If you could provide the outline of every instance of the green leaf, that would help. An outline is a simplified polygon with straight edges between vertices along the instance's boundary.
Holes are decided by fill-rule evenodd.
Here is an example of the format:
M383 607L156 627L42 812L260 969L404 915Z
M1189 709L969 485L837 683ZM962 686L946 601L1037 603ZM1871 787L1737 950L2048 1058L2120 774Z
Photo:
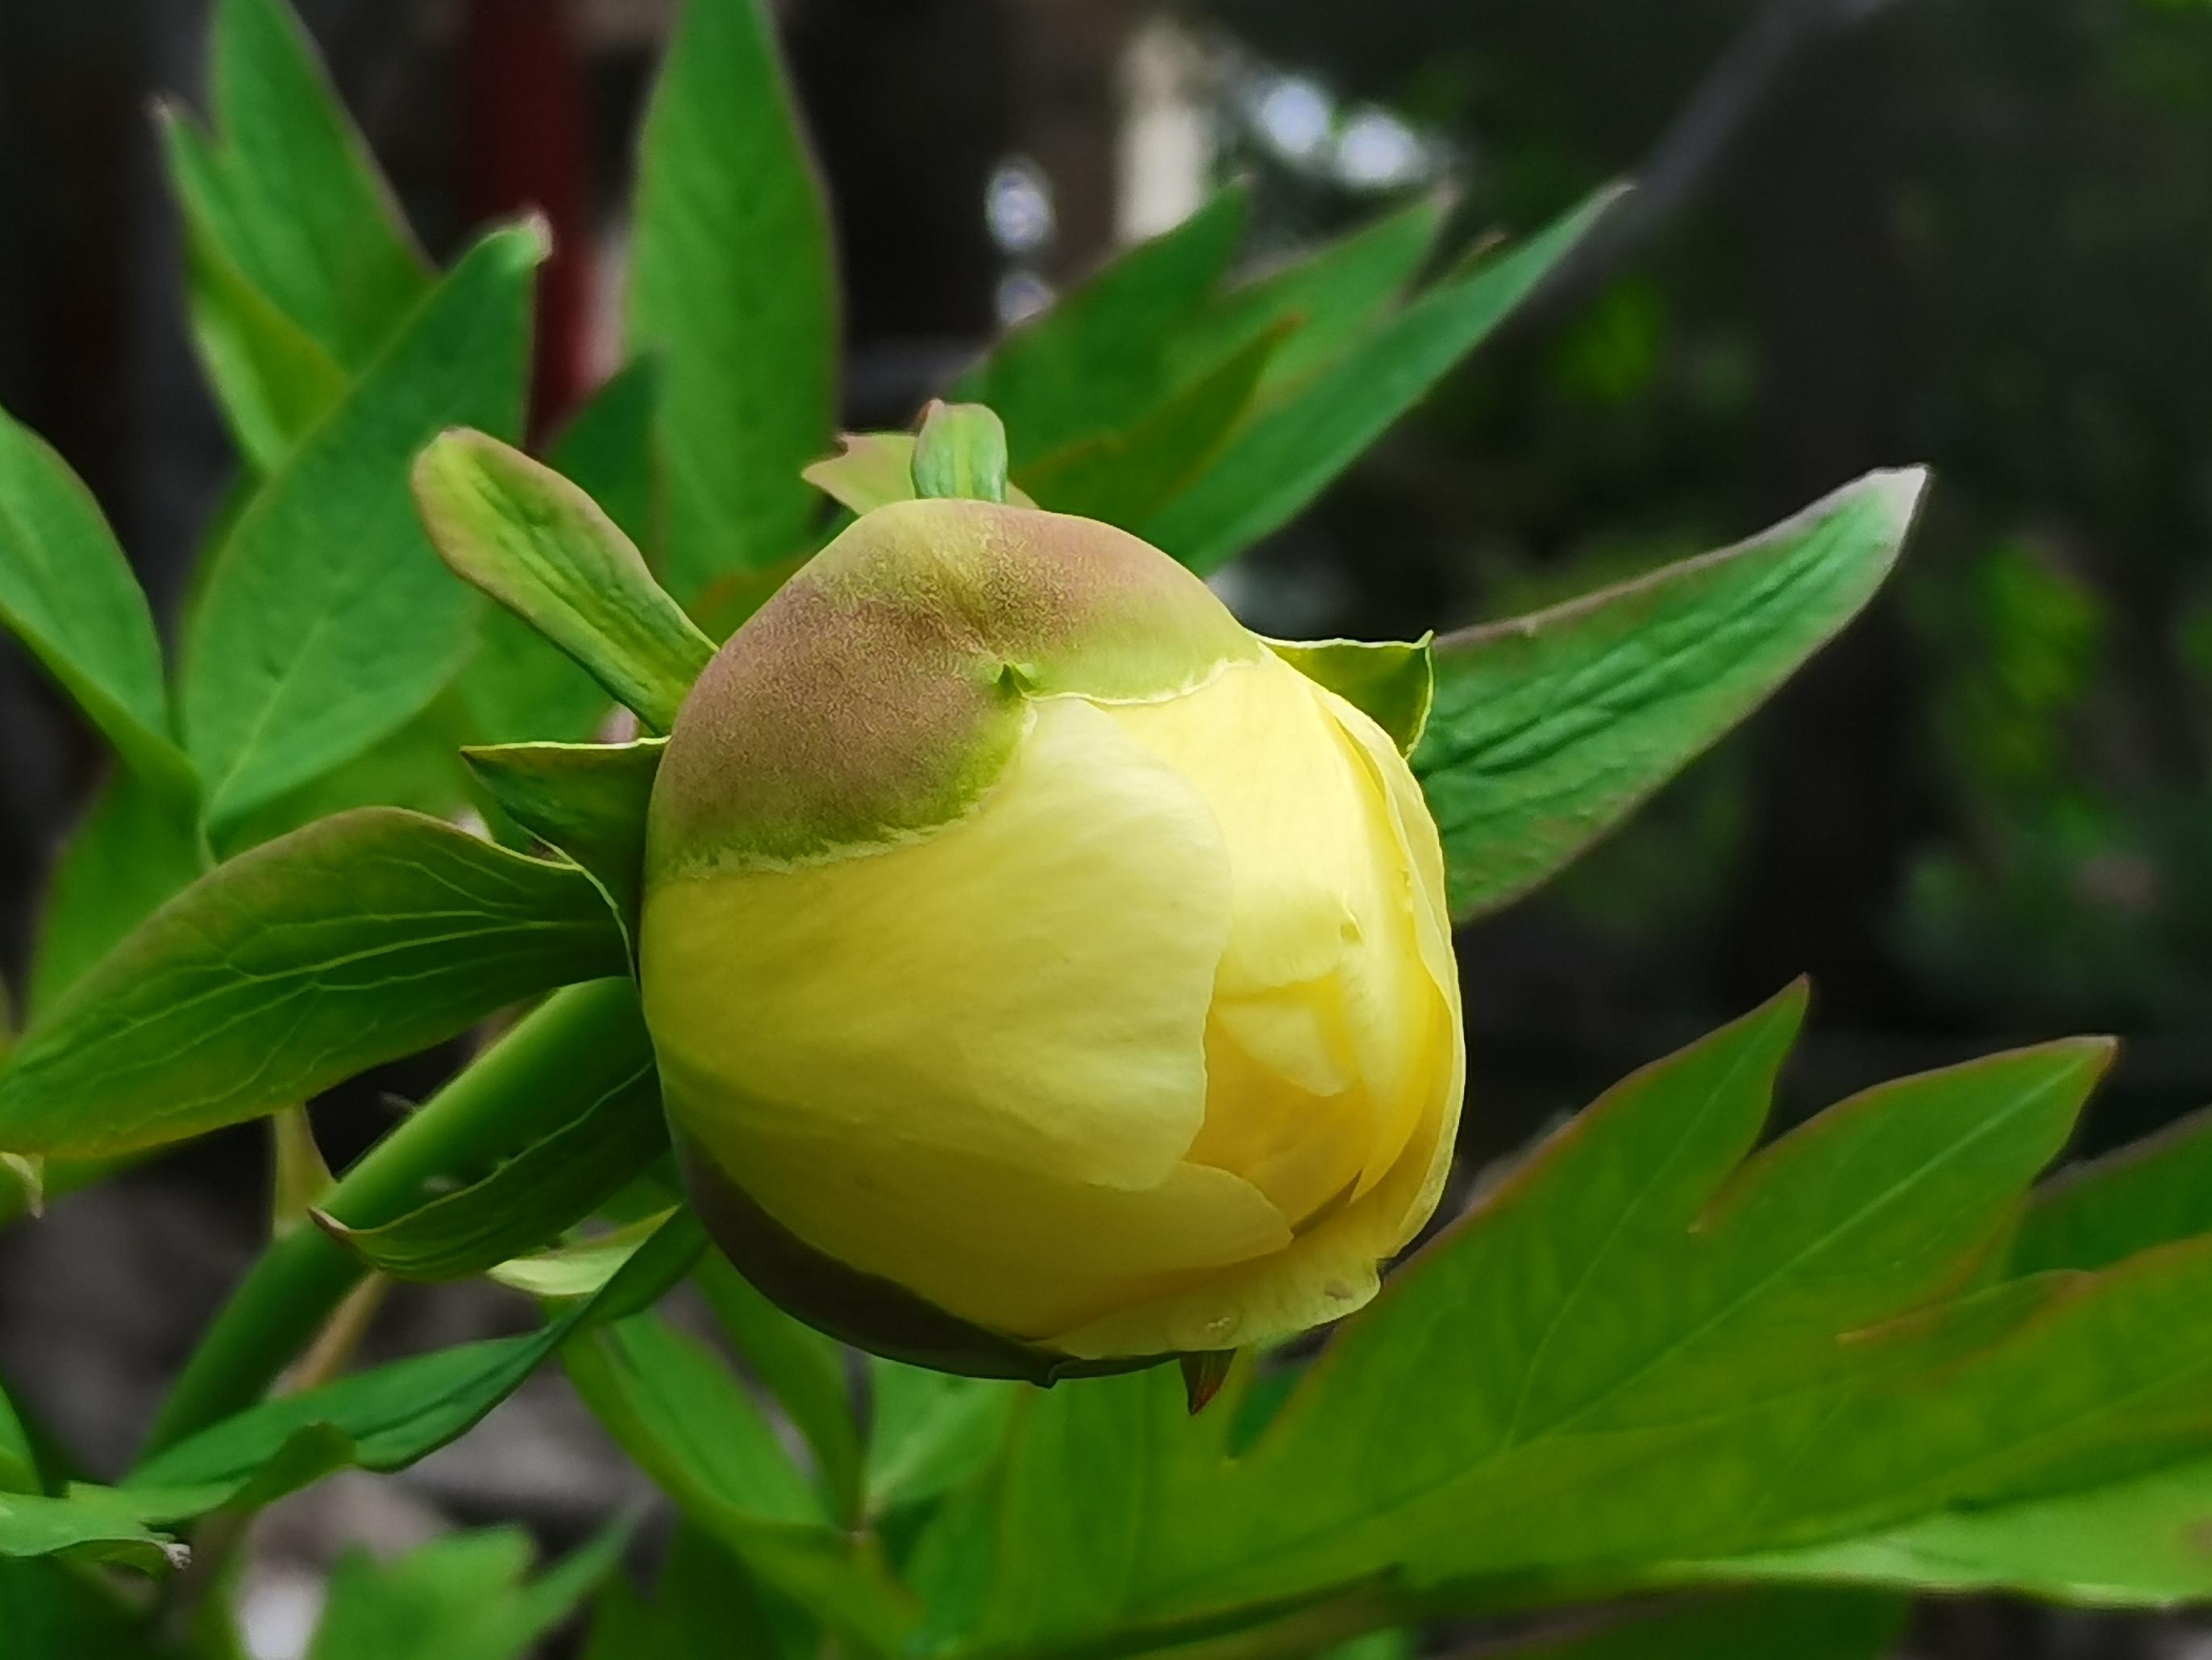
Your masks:
M616 1566L628 1532L619 1527L604 1531L535 1580L527 1578L537 1546L526 1529L503 1528L448 1535L382 1561L357 1547L341 1556L331 1572L325 1608L307 1660L522 1660L573 1614Z
M847 1524L858 1521L863 1504L862 1446L846 1369L846 1350L834 1340L797 1320L773 1304L717 1252L702 1260L695 1279L742 1365L782 1408L809 1446L830 1513Z
M867 1514L878 1517L940 1497L980 1475L994 1461L1006 1441L1022 1386L936 1372L872 1356L868 1357L872 1408L866 1479Z
M29 1009L39 1015L151 914L202 873L207 861L190 806L129 771L118 771L106 780L66 841L49 879L42 908L29 987Z
M2212 1233L2212 1112L2200 1112L2174 1123L2161 1133L2091 1163L2074 1166L2039 1192L2023 1219L2012 1253L2012 1272L2022 1274L2049 1270L2103 1268L2150 1248Z
M496 607L482 620L481 644L458 684L474 725L471 737L479 742L510 743L532 739L583 740L602 727L611 708L611 696L586 671L520 617ZM640 361L605 382L556 439L546 455L548 465L597 502L632 543L649 547L654 516L652 428L659 384L653 365Z
M191 772L172 739L161 650L147 601L95 501L60 457L31 430L0 410L0 623L4 622L131 766L172 792L190 792Z
M219 856L230 857L321 819L366 806L396 806L450 820L472 804L470 776L459 749L467 734L468 716L450 689L416 717L349 761L227 824L216 846Z
M915 495L921 499L970 499L1003 504L1008 500L1006 433L996 413L985 405L932 400L924 413L915 439L911 466Z
M826 209L796 119L767 10L760 0L689 0L650 103L641 147L630 285L632 344L659 360L664 377L660 429L669 515L665 569L677 597L690 603L726 572L769 566L799 548L817 513L799 471L828 447L836 407L836 284Z
M1271 331L1291 325L1288 340L1267 356L1259 386L1264 396L1282 392L1338 358L1381 323L1394 301L1406 290L1434 244L1449 201L1440 191L1382 215L1332 243L1224 290L1176 333L1172 344L1185 376L1193 379Z
M216 868L152 916L46 1013L0 1074L0 1147L84 1157L163 1144L307 1099L356 1072L441 1042L506 1005L558 985L625 972L622 940L595 889L580 871L510 854L436 821L396 810L367 809L319 822Z
M1173 394L1139 421L1048 455L1025 469L1023 477L1028 492L1053 510L1124 526L1143 523L1206 470L1250 409L1267 367L1290 334L1289 325L1263 333Z
M1247 423L1197 483L1139 530L1147 538L1201 573L1210 573L1292 518L1516 307L1607 210L1616 194L1597 195L1524 243L1437 283L1342 356Z
M370 1268L401 1280L435 1282L479 1274L537 1248L579 1222L667 1150L657 1076L649 1059L636 1073L593 1102L579 1117L533 1143L483 1179L380 1225L354 1228L318 1212L315 1221Z
M1370 642L1340 639L1316 642L1268 642L1271 649L1304 673L1365 713L1396 743L1401 753L1412 754L1421 739L1433 705L1437 680L1431 635L1413 642Z
M1509 903L1572 860L1754 708L1865 606L1894 564L1927 481L1922 470L1873 473L1757 538L1536 615L1446 635L1435 642L1436 696L1425 736L1413 758L1443 840L1454 916L1465 920Z
M188 1553L168 1537L149 1528L127 1504L118 1503L100 1490L81 1490L62 1498L0 1491L0 1559L58 1557L76 1561L116 1563L150 1572L182 1566Z
M487 1276L495 1282L542 1299L561 1301L594 1295L622 1268L640 1243L663 1225L670 1213L665 1210L615 1229L542 1252L505 1261L487 1271Z
M414 494L434 544L453 573L494 598L564 651L656 731L666 733L696 676L714 655L714 647L652 577L635 547L584 492L546 466L480 433L449 430L423 452L413 471Z
M1262 1608L1380 1577L1424 1607L1481 1601L1525 1578L1634 1578L1633 1565L1845 1530L2008 1484L2057 1479L2123 1432L2115 1413L2155 1375L2173 1415L2132 1425L2136 1457L2183 1437L2182 1382L2212 1365L2212 1333L2170 1333L2161 1351L2112 1359L2119 1331L2184 1325L2178 1298L2212 1284L2203 1265L2106 1286L2058 1320L2042 1286L1960 1292L2002 1237L2024 1185L2063 1142L2111 1046L2083 1040L2020 1051L1870 1090L1752 1154L1803 1002L1796 991L1620 1085L1544 1146L1353 1319L1250 1446L1232 1450L1234 1406L1188 1421L1173 1379L1145 1375L1030 1398L1004 1478L992 1636L1011 1648L1103 1630L1146 1630L1200 1609ZM2079 1424L2069 1438L2037 1442L2034 1425Z
M519 745L467 750L464 757L497 806L524 830L580 865L600 889L634 950L641 905L647 811L665 740L647 739L623 745Z
M705 1347L655 1316L605 1327L566 1350L563 1359L580 1396L626 1453L672 1497L685 1516L733 1554L760 1583L788 1597L833 1629L848 1633L877 1651L896 1651L912 1620L899 1594L830 1522L818 1497L792 1463L761 1409L723 1363Z
M733 1655L750 1660L814 1660L824 1649L819 1631L793 1609L763 1591L738 1560L702 1529L686 1523L676 1529L650 1604L619 1579L610 1581L595 1609L584 1660L727 1660Z
M404 1468L466 1432L563 1344L604 1320L624 1318L656 1298L686 1273L704 1246L703 1236L687 1213L678 1213L642 1246L600 1292L535 1333L465 1345L380 1365L300 1393L276 1397L167 1446L134 1468L112 1494L149 1523L179 1521L226 1506L265 1505L348 1464L379 1473Z
M168 124L171 174L193 225L221 247L248 282L302 332L350 371L367 367L392 329L429 288L430 277L363 143L344 113L304 31L281 0L222 0L215 13L210 52L212 133L203 131L179 116Z
M188 198L185 203L186 300L193 342L242 460L258 476L275 471L296 443L343 398L350 377L331 351L252 285ZM189 165L179 159L193 141L174 112L164 110L162 125L175 168Z
M1229 267L1244 226L1249 202L1243 190L1221 191L1182 224L1121 254L1077 289L997 343L984 359L961 378L951 396L959 401L988 404L1006 424L1014 471L1085 441L1135 424L1159 405L1179 384L1170 350L1176 330L1200 312Z
M0 1630L8 1633L12 1653L30 1660L49 1660L49 1657L96 1656L100 1660L174 1660L157 1647L145 1627L144 1614L102 1578L52 1561L18 1560L0 1557Z
M2002 1590L2099 1607L2169 1607L2212 1599L2212 1461L2199 1461L2075 1493L1994 1507L1942 1511L1887 1531L1773 1554L1739 1557L1704 1566L1703 1572L1729 1578L1875 1584L1923 1591Z
M510 432L519 424L529 336L531 273L546 249L541 230L495 232L470 252L355 386L344 402L297 448L242 515L216 557L191 629L182 700L190 751L209 782L210 824L216 830L358 755L422 710L461 666L473 646L477 602L439 563L415 515L406 482L414 455L442 429L459 423Z
M1723 1597L1695 1600L1584 1620L1580 1633L1500 1651L1500 1660L1879 1660L1892 1653L1904 1630L1905 1607L1898 1598L1850 1591L1760 1590Z
M3 1389L0 1389L0 1493L38 1493L42 1490L38 1458L29 1435Z

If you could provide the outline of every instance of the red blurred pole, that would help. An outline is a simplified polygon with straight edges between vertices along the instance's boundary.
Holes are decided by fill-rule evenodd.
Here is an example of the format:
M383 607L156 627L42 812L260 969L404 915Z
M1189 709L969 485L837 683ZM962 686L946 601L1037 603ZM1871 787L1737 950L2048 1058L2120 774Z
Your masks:
M485 220L537 209L551 225L554 252L540 276L530 430L534 439L557 424L588 390L596 251L592 232L588 94L569 0L467 0L459 64L463 184L471 216Z

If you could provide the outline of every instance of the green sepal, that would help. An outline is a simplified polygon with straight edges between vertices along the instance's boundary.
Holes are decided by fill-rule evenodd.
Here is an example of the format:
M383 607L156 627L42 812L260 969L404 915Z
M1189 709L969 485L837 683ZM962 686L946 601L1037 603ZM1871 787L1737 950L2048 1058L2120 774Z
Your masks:
M548 742L464 748L462 757L496 806L525 830L580 866L604 896L620 925L635 967L641 897L647 807L666 740L652 737L618 745L575 745Z
M1401 754L1411 755L1424 733L1434 699L1433 632L1410 642L1370 642L1341 639L1305 642L1267 641L1271 649L1297 670L1367 714L1393 739Z
M1006 430L996 412L981 404L950 404L933 399L925 410L917 434L911 466L915 493L920 498L979 500L1002 505L1007 502L1008 449Z
M368 1268L398 1279L422 1282L453 1280L489 1272L544 1244L586 1217L667 1150L657 1077L649 1055L635 1073L610 1089L574 1120L532 1144L479 1182L431 1201L388 1223L354 1228L319 1209L311 1212L315 1223Z
M802 470L802 477L856 516L891 503L917 499L913 474L916 438L901 431L840 435L840 453L815 462ZM1008 505L1033 508L1038 504L1019 488L1009 483L1005 497Z
M716 648L653 577L637 548L587 494L556 472L483 433L456 429L441 435L422 453L413 471L413 487L420 514L440 556L454 573L519 616L576 661L655 732L668 732L691 684Z

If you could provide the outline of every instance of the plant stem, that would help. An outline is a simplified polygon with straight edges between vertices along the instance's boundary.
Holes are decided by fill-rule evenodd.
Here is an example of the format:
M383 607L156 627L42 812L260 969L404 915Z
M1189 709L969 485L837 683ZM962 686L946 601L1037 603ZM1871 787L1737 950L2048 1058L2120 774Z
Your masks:
M574 1115L635 1071L646 1037L634 983L610 979L568 988L549 999L355 1164L331 1191L324 1209L351 1226L387 1223L422 1200L425 1183L489 1162ZM307 1345L365 1272L362 1265L320 1229L308 1225L272 1241L209 1326L154 1420L143 1456L151 1454L258 1401Z

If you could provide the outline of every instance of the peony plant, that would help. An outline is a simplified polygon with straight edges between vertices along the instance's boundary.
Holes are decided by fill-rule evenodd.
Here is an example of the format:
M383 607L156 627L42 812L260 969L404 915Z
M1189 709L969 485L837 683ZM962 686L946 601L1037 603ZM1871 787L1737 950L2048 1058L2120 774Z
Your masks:
M538 455L519 448L539 225L494 227L440 271L417 248L282 0L217 0L208 116L164 114L197 344L239 453L240 492L170 647L92 498L35 434L0 417L0 617L113 750L113 768L57 866L0 1098L9 1220L224 1126L266 1122L273 1174L268 1243L184 1361L127 1467L88 1469L24 1402L0 1398L0 1654L234 1655L234 1571L264 1508L342 1468L404 1472L554 1368L678 1518L655 1552L610 1532L538 1577L518 1532L456 1533L396 1562L341 1562L313 1653L507 1660L588 1602L591 1656L1215 1657L1414 1654L1437 1626L1510 1614L1507 1653L1863 1659L1892 1651L1909 1594L1997 1588L2096 1606L2164 1606L2210 1596L2211 1135L2203 1124L2039 1188L2112 1053L2101 1039L2054 1042L1873 1088L1771 1140L1765 1116L1806 1006L1801 986L1630 1077L1492 1179L1387 1276L1441 1206L1467 1073L1452 933L1540 885L1741 720L1865 605L1891 572L1926 482L1917 470L1871 474L1752 539L1545 611L1403 642L1274 642L1249 630L1206 581L1291 519L1534 289L1610 209L1604 194L1522 240L1440 264L1441 204L1419 200L1271 272L1237 268L1243 199L1231 189L990 348L909 433L836 433L833 271L825 216L758 0L688 0L641 140L627 365ZM356 1347L383 1286L483 1279L507 1290L523 1329L372 1365ZM437 1049L452 1073L342 1174L323 1166L307 1104L383 1062Z

